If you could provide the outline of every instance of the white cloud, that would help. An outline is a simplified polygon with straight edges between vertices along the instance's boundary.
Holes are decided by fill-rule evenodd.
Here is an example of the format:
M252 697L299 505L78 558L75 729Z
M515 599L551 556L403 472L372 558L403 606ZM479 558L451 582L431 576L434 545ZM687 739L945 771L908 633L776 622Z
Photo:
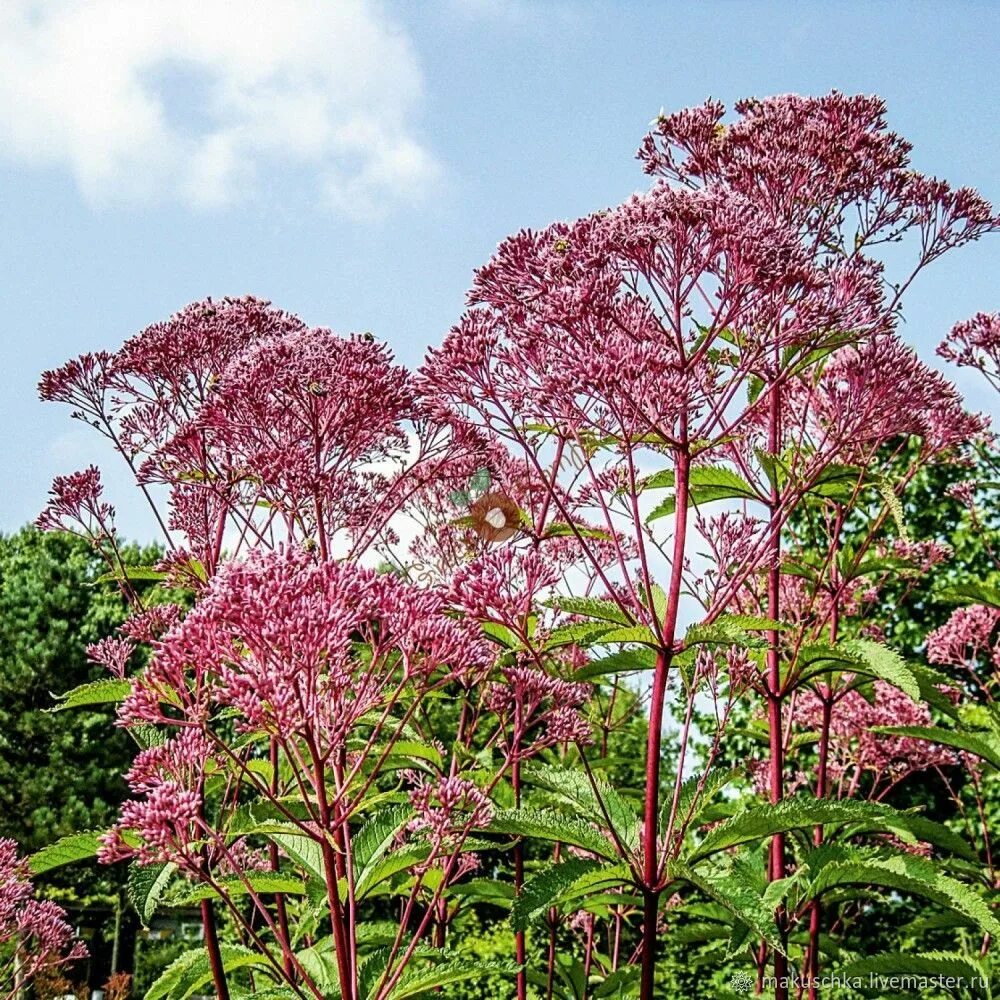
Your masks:
M171 198L203 209L229 205L251 196L263 172L284 166L314 178L316 197L338 211L364 218L422 194L438 173L438 164L411 127L412 115L421 102L423 81L413 46L376 0L1 0L0 17L0 153L25 163L69 168L87 200L96 206Z

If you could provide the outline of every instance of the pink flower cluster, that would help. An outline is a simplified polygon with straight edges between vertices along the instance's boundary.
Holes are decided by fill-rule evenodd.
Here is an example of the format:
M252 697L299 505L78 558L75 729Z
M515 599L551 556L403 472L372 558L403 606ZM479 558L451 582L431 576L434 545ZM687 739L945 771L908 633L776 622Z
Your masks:
M947 665L973 670L986 661L992 669L1000 666L1000 638L997 634L997 626L1000 621L1000 609L979 605L973 605L956 609L945 624L931 633L927 639L927 656L931 663Z
M83 944L75 939L74 931L67 921L65 912L54 902L36 899L30 879L27 861L18 857L17 845L11 839L0 839L0 995L6 1000L12 1000L22 989L16 983L27 984L42 970L73 962L86 957L87 951Z
M286 547L273 551L257 550L245 561L228 563L210 583L194 610L155 643L151 662L122 711L122 722L178 722L177 707L190 723L205 718L214 704L236 709L242 726L284 737L310 732L323 747L342 745L357 720L381 703L389 686L409 677L427 677L442 669L448 676L463 675L489 661L488 649L472 624L449 617L443 596L354 564L323 561L302 548ZM367 651L363 661L357 653L362 647Z
M878 727L903 726L930 726L932 722L929 710L886 682L874 681L874 702L869 702L860 692L852 690L837 698L832 711L830 738L829 778L834 783L859 778L864 771L872 774L874 795L910 774L932 768L954 765L958 759L954 751L927 741L875 732ZM795 723L806 729L820 729L822 720L822 701L813 691L802 691L795 702ZM850 789L845 786L840 791L850 793Z
M533 667L520 665L502 668L503 682L492 683L486 695L487 706L499 715L507 727L506 737L509 751L521 757L531 756L547 746L576 742L590 743L593 729L581 710L591 692L589 684L564 680Z
M488 796L472 782L456 776L450 776L434 781L420 776L408 799L417 813L408 825L409 832L422 832L430 841L432 858L440 855L442 849L449 849L458 844L473 830L488 827L493 809Z
M203 815L203 788L205 776L217 762L217 754L208 739L198 731L188 731L141 752L125 777L132 792L143 797L125 802L118 823L102 840L101 859L107 863L135 856L142 864L170 861L189 871L199 869L202 864L199 849L205 830Z
M938 348L939 355L960 366L980 368L991 380L1000 377L1000 313L979 312L971 318L955 325L947 337Z
M366 335L340 337L324 329L310 329L298 319L254 298L196 302L169 319L137 334L114 353L88 355L42 376L41 398L70 403L76 416L99 429L123 452L151 500L153 487L168 491L170 512L162 527L183 536L183 544L210 574L218 566L227 530L254 542L273 535L302 538L318 533L322 543L339 533L367 537L387 528L378 503L407 463L408 440L401 424L417 415L405 370L393 364L387 348ZM96 469L57 480L51 504L39 521L46 527L66 527L81 521L90 533L106 530L112 510L99 502Z
M114 508L101 499L102 491L100 472L96 467L91 466L86 469L69 475L56 477L51 488L49 502L35 523L42 530L65 530L83 534L87 537L97 540L109 538L114 534Z

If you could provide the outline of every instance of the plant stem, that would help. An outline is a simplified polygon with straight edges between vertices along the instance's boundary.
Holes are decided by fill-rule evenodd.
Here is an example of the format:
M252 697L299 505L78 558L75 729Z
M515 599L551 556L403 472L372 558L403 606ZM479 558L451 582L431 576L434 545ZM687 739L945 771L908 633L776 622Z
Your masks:
M685 448L677 452L675 464L675 512L674 539L670 581L663 632L663 647L658 651L652 687L646 753L645 802L642 837L643 859L643 905L640 1000L654 1000L658 905L661 893L658 848L659 794L662 732L664 705L676 627L685 556L690 468L690 456Z
M782 718L782 688L778 630L768 631L767 669L767 695L769 738L769 786L771 802L775 805L783 799L784 756ZM781 501L776 465L771 478L769 504L772 528L767 586L767 616L777 622L780 614L781 542L780 529L776 523ZM787 919L784 907L778 906L775 916L783 948L775 948L774 960L775 986L775 1000L787 1000L787 958L783 953L787 939ZM780 396L778 386L774 385L771 390L769 404L768 451L776 459L781 438L780 429ZM783 833L778 833L771 839L769 880L776 881L786 876L785 841Z
M203 899L200 905L205 944L209 959L214 984L218 1000L229 1000L230 995L224 969L217 933L214 908L211 899Z
M523 930L517 930L515 934L515 960L519 966L516 976L516 992L517 1000L527 1000L527 985L525 964L526 958L525 934ZM515 896L519 896L522 892L524 877L523 846L520 838L514 846L514 882ZM520 808L521 802L520 759L516 755L512 763L512 782L516 808Z

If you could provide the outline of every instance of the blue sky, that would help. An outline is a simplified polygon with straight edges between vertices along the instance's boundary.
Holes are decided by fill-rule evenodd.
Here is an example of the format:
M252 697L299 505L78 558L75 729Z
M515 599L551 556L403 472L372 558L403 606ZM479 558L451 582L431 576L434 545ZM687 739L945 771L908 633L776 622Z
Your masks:
M0 455L0 530L13 530L40 510L52 475L112 459L61 407L35 401L38 372L86 350L117 346L126 336L197 298L252 292L337 331L368 329L390 342L403 362L416 363L459 315L472 271L507 233L614 204L646 183L633 153L654 114L705 100L788 92L877 92L888 100L892 126L913 141L915 166L1000 199L1000 144L995 46L1000 33L1000 5L989 3L818 2L581 3L424 0L392 3L277 0L255 5L211 0L5 1L0 18L0 88L0 286L2 290L2 414L7 431ZM952 323L980 309L999 309L1000 238L942 260L909 297L907 335L927 358ZM125 531L146 534L146 520L120 474L106 476ZM993 403L973 379L959 379L978 409Z

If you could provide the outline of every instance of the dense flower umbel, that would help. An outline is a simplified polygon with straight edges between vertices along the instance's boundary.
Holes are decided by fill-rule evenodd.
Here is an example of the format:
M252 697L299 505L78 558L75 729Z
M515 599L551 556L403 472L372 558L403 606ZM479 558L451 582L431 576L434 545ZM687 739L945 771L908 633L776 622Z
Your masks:
M591 727L579 710L591 693L589 685L560 679L528 666L503 667L503 681L491 685L486 696L489 707L501 717L505 725L505 740L509 753L523 757L531 756L545 747L564 743L589 742L592 736Z
M69 475L56 477L51 488L49 502L36 521L38 527L43 530L64 530L82 534L96 540L110 538L114 533L114 508L102 499L102 488L100 472L94 465L86 469Z
M599 527L619 548L618 582L633 588L632 558L652 559L643 509L621 499L642 489L640 472L652 453L682 452L698 441L698 463L727 463L765 499L769 488L761 464L773 395L779 395L777 444L800 452L775 509L786 511L829 463L865 461L889 440L922 435L927 457L982 431L982 422L963 413L955 390L894 336L902 290L941 251L997 227L988 205L970 192L954 192L909 170L909 144L887 131L880 100L834 94L821 98L784 97L740 103L736 124L722 125L723 108L714 104L660 119L641 153L650 171L662 177L650 190L609 211L510 237L475 277L467 314L427 359L416 380L429 408L514 444L556 495L543 509L553 521L580 521L597 510ZM912 264L893 275L868 251L911 230L916 235ZM735 578L768 558L766 525ZM582 543L585 558L596 548Z
M216 452L224 455L230 472L259 484L264 497L288 517L326 517L328 530L366 522L387 474L375 465L403 454L407 442L400 423L413 413L405 370L392 364L388 348L363 337L342 338L326 330L302 330L258 344L236 358L222 371L195 423Z
M416 811L416 816L408 825L409 831L422 833L430 841L432 857L436 857L451 844L460 843L472 829L481 829L488 825L492 812L492 805L487 795L473 783L458 777L450 776L436 781L417 776L414 789L409 793L409 801Z
M42 377L41 398L70 403L76 415L104 433L125 456L151 501L158 486L169 492L169 513L160 519L165 531L181 534L182 544L210 575L218 566L227 532L247 542L315 536L324 549L343 530L355 544L368 544L388 530L388 521L413 496L413 483L392 495L399 479L433 454L433 431L411 442L402 425L418 418L405 370L393 364L389 351L366 334L342 337L322 329L309 329L300 320L255 298L193 303L166 322L151 326L125 343L117 352L86 356ZM104 529L110 509L96 507L95 470L58 480L44 525L65 527L82 520L92 531Z
M87 957L86 948L78 942L63 910L55 903L36 899L30 879L27 861L18 857L17 846L11 839L0 839L0 996L5 1000L14 1000L40 971Z
M382 703L398 683L427 679L442 669L448 676L463 677L489 662L488 650L475 627L446 615L444 597L355 564L324 561L304 550L290 547L271 552L257 550L246 561L230 563L214 578L194 610L154 645L154 657L121 712L124 723L159 721L201 722L218 705L234 708L243 727L289 739L308 733L324 751L343 744L357 721ZM178 720L173 706L179 706L183 714Z

